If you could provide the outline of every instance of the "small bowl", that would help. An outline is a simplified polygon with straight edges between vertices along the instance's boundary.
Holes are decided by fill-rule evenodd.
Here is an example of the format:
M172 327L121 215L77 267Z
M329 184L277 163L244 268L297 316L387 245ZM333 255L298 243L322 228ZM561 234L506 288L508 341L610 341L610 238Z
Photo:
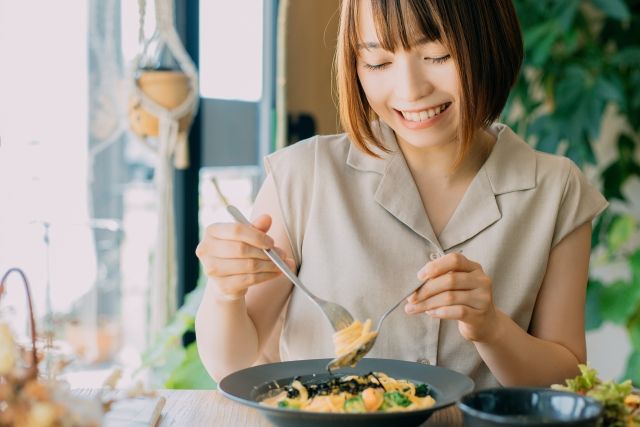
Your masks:
M465 427L514 426L585 426L596 426L603 409L601 404L595 400L575 393L542 388L496 388L482 390L465 395L457 404L463 414Z

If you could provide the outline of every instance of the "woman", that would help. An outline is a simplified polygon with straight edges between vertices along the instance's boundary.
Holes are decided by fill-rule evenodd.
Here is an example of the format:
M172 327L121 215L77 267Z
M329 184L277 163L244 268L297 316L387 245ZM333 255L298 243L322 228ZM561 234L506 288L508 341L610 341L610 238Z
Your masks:
M578 374L577 365L585 361L584 307L591 237L591 221L607 204L569 159L536 152L505 126L496 123L523 61L521 34L511 0L454 1L446 0L343 0L336 60L340 116L346 134L312 138L269 156L265 162L268 174L255 202L253 228L235 224L212 224L196 251L210 280L195 322L201 359L214 379L257 362L272 336L277 339L282 360L332 357L332 329L319 310L281 275L260 249L275 247L310 289L322 298L343 304L357 319L378 318L392 302L421 282L427 282L387 319L370 356L411 360L452 368L473 377L478 388L500 385L548 385Z

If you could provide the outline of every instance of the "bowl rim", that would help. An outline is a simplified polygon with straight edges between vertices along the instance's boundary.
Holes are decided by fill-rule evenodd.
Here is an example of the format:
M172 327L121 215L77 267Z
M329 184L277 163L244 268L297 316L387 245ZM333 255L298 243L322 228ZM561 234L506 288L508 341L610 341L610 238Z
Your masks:
M500 415L494 414L474 408L464 403L464 400L476 395L487 393L503 393L511 391L518 391L544 393L549 393L557 395L565 395L585 401L589 405L598 407L597 413L588 417L584 417L568 420L561 420L557 419L537 421L537 424L556 424L559 422L565 422L569 425L579 421L595 421L601 417L603 410L603 405L595 399L581 394L565 390L559 390L542 387L533 387L519 386L517 387L498 387L476 390L462 396L458 401L456 405L464 415L468 415L476 417L480 419L506 425L530 425L531 422L516 415Z
M416 416L425 415L456 404L459 398L454 398L445 392L442 397L447 397L444 401L436 402L435 406L410 411L390 412L346 413L329 413L305 411L294 411L284 408L280 408L263 405L258 402L246 399L226 390L223 383L232 377L264 367L287 364L294 364L307 362L319 364L324 367L331 359L306 359L302 360L271 363L243 369L230 374L223 378L218 385L218 391L227 398L260 411L266 414L279 415L289 414L308 419L317 419L338 418L346 420L361 420L364 416L368 419L387 419L406 416ZM449 375L456 377L461 388L468 391L461 394L467 394L474 389L475 383L471 378L459 372L443 367L428 365L420 365L421 368L443 372L447 371ZM366 358L361 361L369 361L366 363L396 363L419 366L419 363L395 359Z

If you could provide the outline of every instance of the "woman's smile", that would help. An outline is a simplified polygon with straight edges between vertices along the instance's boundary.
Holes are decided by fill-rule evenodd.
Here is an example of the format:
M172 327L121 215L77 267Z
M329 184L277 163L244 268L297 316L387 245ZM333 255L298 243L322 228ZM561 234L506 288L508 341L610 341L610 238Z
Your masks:
M415 130L419 130L429 128L439 123L450 109L452 102L447 102L437 106L421 110L395 110L397 116L401 124L408 129Z

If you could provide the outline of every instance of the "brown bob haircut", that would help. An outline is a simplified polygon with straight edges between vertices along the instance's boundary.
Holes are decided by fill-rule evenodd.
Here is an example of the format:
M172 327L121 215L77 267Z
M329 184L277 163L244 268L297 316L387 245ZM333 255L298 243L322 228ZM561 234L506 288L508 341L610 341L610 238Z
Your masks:
M488 126L499 117L518 75L523 57L522 35L517 17L511 0L342 0L342 5L335 61L340 119L343 127L355 144L366 153L378 157L371 149L370 143L382 150L387 151L374 134L371 126L378 117L369 105L357 75L358 44L362 42L358 36L358 1L371 1L376 30L382 49L395 52L400 47L407 50L421 41L439 41L447 48L458 69L461 92L458 137L459 143L456 165L461 161L471 144L474 133L478 128Z

